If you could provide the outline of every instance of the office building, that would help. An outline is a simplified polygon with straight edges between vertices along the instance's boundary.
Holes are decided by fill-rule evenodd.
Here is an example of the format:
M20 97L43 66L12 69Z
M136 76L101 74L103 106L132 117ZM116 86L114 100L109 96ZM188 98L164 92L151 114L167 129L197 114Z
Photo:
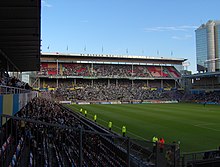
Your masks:
M215 21L209 20L206 24L202 24L199 28L195 30L196 34L196 49L197 67L197 71L199 72L203 71L204 72L213 72L220 71L220 21Z

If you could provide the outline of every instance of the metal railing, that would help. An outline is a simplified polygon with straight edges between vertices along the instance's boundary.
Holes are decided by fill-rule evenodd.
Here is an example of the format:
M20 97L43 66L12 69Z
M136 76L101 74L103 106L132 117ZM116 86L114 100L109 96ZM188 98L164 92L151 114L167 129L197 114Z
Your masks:
M27 93L31 91L29 90L16 87L12 87L8 86L0 85L0 94L14 94Z
M182 159L182 167L187 167L202 166L206 167L204 166L220 166L220 148L219 150L215 149L217 150L209 150L200 152L190 153L183 154Z

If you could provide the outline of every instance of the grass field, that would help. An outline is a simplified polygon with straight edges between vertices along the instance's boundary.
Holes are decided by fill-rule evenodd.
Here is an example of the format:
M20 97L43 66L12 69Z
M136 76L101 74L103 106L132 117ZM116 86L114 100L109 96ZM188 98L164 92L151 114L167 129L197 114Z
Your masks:
M109 105L107 104L103 105L98 104L96 105L72 105L68 106L77 111L81 108L88 110L88 117L92 119L94 114L98 115L97 116L97 122L106 127L110 119L113 123L113 130L121 134L121 127L126 124L127 132L130 137L148 140L151 140L154 135L159 137L163 137L166 143L171 143L179 140L181 143L180 147L182 152L191 152L209 150L218 148L220 145L220 105L206 105L205 107L201 104L125 104Z

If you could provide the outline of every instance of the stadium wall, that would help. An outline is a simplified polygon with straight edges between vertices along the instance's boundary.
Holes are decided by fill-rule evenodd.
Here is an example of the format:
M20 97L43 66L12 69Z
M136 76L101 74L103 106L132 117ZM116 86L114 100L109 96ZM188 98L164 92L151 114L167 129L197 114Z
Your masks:
M0 114L13 115L17 113L19 111L32 99L37 96L38 93L35 91L28 93L15 94L1 95L0 96Z

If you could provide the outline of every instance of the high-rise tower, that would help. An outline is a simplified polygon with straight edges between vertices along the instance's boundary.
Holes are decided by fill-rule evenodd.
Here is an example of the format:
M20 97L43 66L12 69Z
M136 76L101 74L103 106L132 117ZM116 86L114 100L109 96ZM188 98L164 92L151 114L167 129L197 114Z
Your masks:
M196 34L196 49L197 67L197 71L202 72L200 71L204 71L211 72L220 71L220 21L215 21L209 20L206 24L202 24L199 28L195 30Z

